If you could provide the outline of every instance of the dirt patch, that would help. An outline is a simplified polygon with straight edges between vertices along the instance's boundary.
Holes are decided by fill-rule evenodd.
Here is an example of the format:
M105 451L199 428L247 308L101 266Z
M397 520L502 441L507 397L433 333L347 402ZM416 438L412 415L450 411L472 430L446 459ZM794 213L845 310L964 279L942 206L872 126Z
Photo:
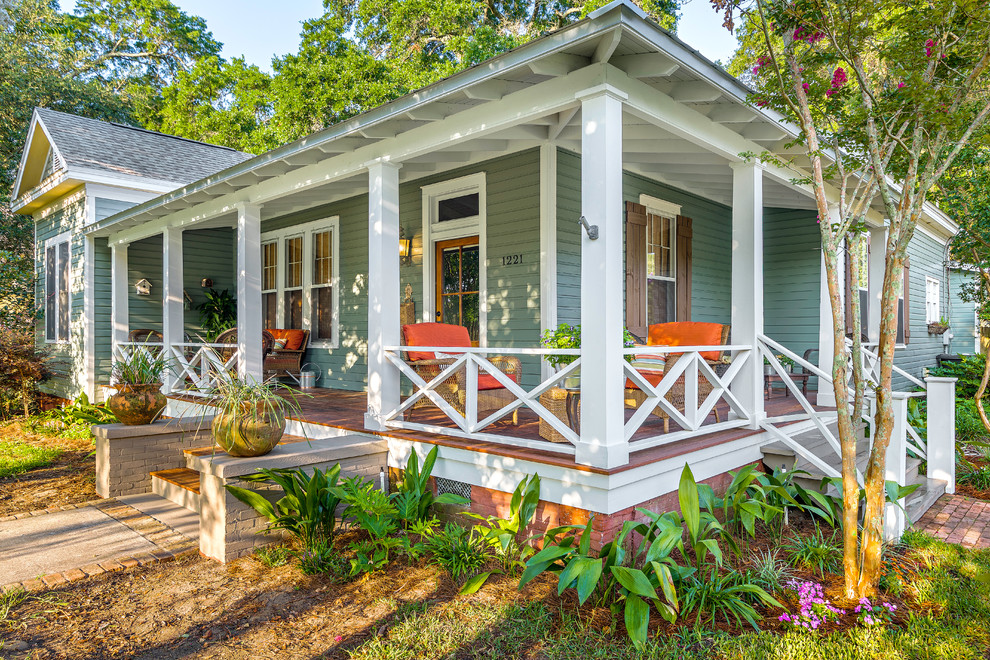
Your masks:
M95 461L93 441L89 438L79 439L47 436L30 432L15 423L0 426L0 441L18 441L45 447L56 447L64 451L52 464L14 476L0 478L0 517L19 513L68 505L97 499L95 488Z

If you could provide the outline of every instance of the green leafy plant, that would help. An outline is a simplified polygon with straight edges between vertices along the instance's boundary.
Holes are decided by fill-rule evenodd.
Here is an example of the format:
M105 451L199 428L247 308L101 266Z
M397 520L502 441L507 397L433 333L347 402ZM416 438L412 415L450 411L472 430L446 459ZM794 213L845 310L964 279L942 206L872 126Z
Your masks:
M391 496L399 517L405 524L427 520L433 505L467 505L471 502L466 498L449 492L435 497L429 480L438 456L438 447L434 445L420 468L418 455L415 451L411 451L402 479L398 484L398 491Z
M755 629L760 630L756 620L761 617L750 601L769 606L782 606L779 602L762 588L751 582L745 574L732 570L721 574L713 567L709 567L705 574L696 574L689 577L681 591L682 595L681 601L683 613L697 612L697 625L707 618L714 622L720 616L729 624L733 620L740 626L743 619Z
M254 550L254 556L260 563L269 568L279 567L287 564L291 556L291 551L287 546L279 544L280 545L271 545L259 547Z
M490 547L477 527L467 528L448 522L441 531L434 532L427 536L426 546L431 555L431 562L442 567L450 573L454 580L460 580L463 576L476 573L491 559Z
M335 492L347 505L343 514L345 518L353 519L356 524L370 536L369 540L350 544L356 556L351 562L351 576L383 569L389 563L393 551L402 547L402 539L393 536L398 529L398 512L391 499L370 480L355 476L343 480Z
M224 486L231 494L269 520L267 531L284 530L299 541L305 550L319 549L329 546L335 534L338 522L336 510L341 501L338 485L340 470L339 463L325 471L315 468L309 476L304 470L281 470L261 469L257 474L246 475L240 479L250 483L273 483L281 488L283 496L273 503L260 493L232 485Z
M748 577L751 583L761 587L767 592L774 593L781 591L787 583L793 580L795 576L791 566L785 560L781 559L777 551L765 550L756 552L752 557Z
M775 469L771 474L757 474L755 481L768 508L767 514L764 520L770 530L778 535L783 531L785 514L788 508L794 508L805 512L834 526L836 513L832 503L821 491L802 488L795 480L798 476L810 476L805 470L789 470Z
M481 528L483 537L494 551L502 566L501 572L513 572L525 567L525 561L536 551L527 542L520 543L519 535L534 519L538 505L541 486L538 474L523 478L514 490L510 503L508 519L495 516L484 517L478 514L466 513L465 515L482 521L486 524ZM472 593L478 590L495 571L477 574L462 587L461 593Z
M226 289L220 291L210 288L204 292L205 300L196 307L200 312L200 323L209 341L214 341L223 332L236 326L237 303L236 298Z
M120 358L114 361L111 368L111 383L140 385L145 384L161 384L165 374L171 367L172 362L168 356L162 344L149 342L139 346L134 346Z
M942 377L952 377L957 379L955 390L957 399L965 399L972 400L976 394L983 375L986 361L986 356L982 354L963 355L961 361L957 362L951 361L945 361L939 366L931 370L931 375Z
M30 430L48 435L55 435L67 438L84 438L91 436L91 426L95 425L116 423L116 416L103 404L92 404L84 392L71 403L35 415L30 418L28 423Z
M547 329L541 337L540 342L541 347L551 349L581 349L581 326L562 323L555 329ZM577 360L578 355L545 355L544 358L548 364L554 367L567 365ZM630 348L636 345L636 339L628 330L624 328L623 347ZM632 356L626 356L627 361L632 361Z
M752 464L745 467L737 472L728 472L732 479L722 498L716 498L713 493L708 496L708 487L704 487L706 496L702 498L702 504L708 512L714 514L716 509L722 509L724 525L738 535L745 531L753 538L756 533L756 521L766 522L773 519L782 512L783 508L771 503L774 498L769 497L769 491L777 487L768 480L762 482L757 479L760 475ZM779 499L791 496L785 490ZM791 498L792 504L798 504Z
M842 551L838 544L834 532L830 537L826 537L819 526L816 526L814 532L808 535L796 535L784 541L783 549L788 554L791 564L797 567L814 571L822 575L834 572L840 568L842 557Z
M318 543L315 547L304 549L296 553L300 563L300 568L306 575L313 575L329 573L340 576L348 573L347 561L328 544Z
M969 486L977 490L986 490L990 489L990 467L978 465L965 457L961 457L957 464L956 480L958 484Z
M715 516L709 511L715 507L715 498L709 486L698 486L689 467L686 463L679 482L678 496L684 528L687 533L687 543L679 541L682 555L686 558L693 555L695 568L700 569L706 562L708 555L712 555L717 565L722 566L723 554L718 541L723 539L732 551L739 553L735 542ZM702 510L700 503L703 496L707 510Z

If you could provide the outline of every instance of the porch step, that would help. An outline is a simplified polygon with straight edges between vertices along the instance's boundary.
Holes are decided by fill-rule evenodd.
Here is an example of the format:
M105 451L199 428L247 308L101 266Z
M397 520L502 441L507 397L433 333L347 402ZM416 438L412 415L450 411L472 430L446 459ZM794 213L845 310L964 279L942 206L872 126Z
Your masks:
M908 520L912 524L917 522L945 492L946 484L944 480L931 479L921 476L913 483L920 483L920 487L906 499L905 509Z
M192 467L191 463L191 459L198 458L220 456L225 457L229 456L221 448L215 445L208 446L183 450L186 460L187 467ZM288 435L284 435L277 446L287 445L298 442L306 442L311 440L301 436Z
M187 468L176 468L167 470L151 472L152 484L152 492L184 508L198 513L200 509L200 472Z

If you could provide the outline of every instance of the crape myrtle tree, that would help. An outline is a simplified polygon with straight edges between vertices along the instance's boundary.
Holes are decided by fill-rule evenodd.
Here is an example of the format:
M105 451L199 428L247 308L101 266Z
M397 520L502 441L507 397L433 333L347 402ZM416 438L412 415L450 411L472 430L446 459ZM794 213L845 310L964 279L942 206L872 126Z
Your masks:
M837 408L842 463L845 596L856 599L874 594L880 573L885 501L885 456L893 430L892 377L898 306L907 248L930 193L990 114L987 68L990 63L990 5L984 0L710 0L725 16L729 30L739 15L749 31L755 104L775 110L800 129L800 138L785 151L810 175L802 180L813 188L817 207L834 334L832 374ZM879 206L887 228L886 245L872 245L870 250L883 250L885 265L881 294L879 328L879 382L867 385L863 378L857 295L846 292L853 307L852 328L846 328L842 289L850 287L839 264L843 250L849 255L853 282L857 281L868 212ZM864 410L864 392L869 385L876 401L871 450L864 479L866 498L862 529L858 529L859 489L856 466L857 441ZM846 336L850 329L853 341L847 348Z

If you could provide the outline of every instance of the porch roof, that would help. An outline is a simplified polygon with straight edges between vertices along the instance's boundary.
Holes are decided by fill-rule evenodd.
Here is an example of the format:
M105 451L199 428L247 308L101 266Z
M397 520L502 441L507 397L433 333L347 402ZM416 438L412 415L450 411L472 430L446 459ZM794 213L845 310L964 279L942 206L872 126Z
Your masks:
M629 0L616 0L587 18L360 115L206 177L91 225L85 232L125 243L160 232L163 225L186 226L229 217L240 204L263 204L262 218L271 218L366 191L365 167L376 159L402 163L402 181L553 140L565 148L580 152L579 103L571 86L553 86L556 98L535 97L536 88L550 92L550 83L580 72L591 86L618 80L641 91L641 106L675 108L685 112L662 128L656 125L658 115L631 119L648 125L649 135L628 136L647 144L626 155L624 165L657 180L729 205L732 195L730 163L741 161L740 152L782 152L799 131L774 111L752 107L745 99L754 91L653 22ZM796 167L787 169L770 165L764 193L765 205L814 209L809 188L791 183L807 174ZM931 204L926 221L944 233L954 233L955 225Z

